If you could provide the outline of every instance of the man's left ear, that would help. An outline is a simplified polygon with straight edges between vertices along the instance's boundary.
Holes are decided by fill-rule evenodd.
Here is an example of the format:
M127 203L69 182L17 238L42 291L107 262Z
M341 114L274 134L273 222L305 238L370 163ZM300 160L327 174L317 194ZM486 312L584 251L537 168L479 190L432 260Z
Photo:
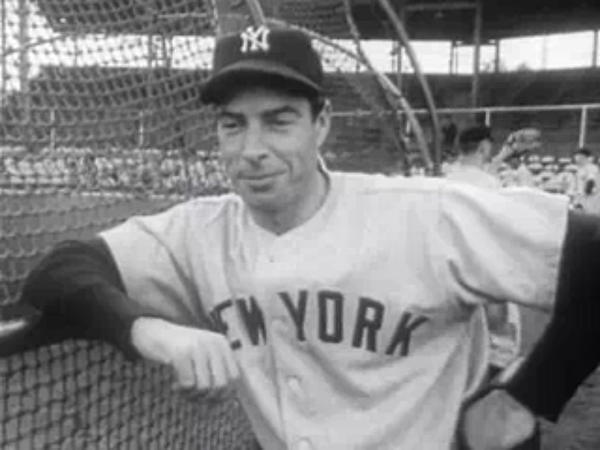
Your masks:
M327 99L325 102L323 107L316 120L317 122L318 131L317 142L318 148L321 148L326 140L329 133L331 127L331 123L332 109L331 102Z

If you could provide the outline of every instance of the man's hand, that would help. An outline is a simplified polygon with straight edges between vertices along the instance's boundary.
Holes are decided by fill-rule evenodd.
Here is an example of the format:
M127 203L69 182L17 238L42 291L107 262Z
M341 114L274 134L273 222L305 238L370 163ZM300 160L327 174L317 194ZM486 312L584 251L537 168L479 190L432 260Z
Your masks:
M195 390L204 391L224 388L234 381L239 377L239 370L229 343L225 336L209 331L178 325L162 319L152 318L140 318L134 322L131 332L131 337L133 345L144 358L172 367L176 378L176 387L186 390Z
M536 419L529 411L515 400L505 391L501 389L493 389L486 395L467 406L463 414L460 431L462 435L464 442L469 450L509 450L526 441L534 435L536 428Z
M507 138L498 154L492 159L492 164L500 166L499 165L516 156L519 156L525 153L539 150L542 145L540 129L532 128L524 128L511 133Z

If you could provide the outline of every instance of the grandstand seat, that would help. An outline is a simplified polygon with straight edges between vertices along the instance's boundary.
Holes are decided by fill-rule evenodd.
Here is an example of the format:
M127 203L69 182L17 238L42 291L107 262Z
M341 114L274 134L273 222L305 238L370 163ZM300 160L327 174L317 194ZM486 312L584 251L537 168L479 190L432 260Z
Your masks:
M561 157L558 159L558 163L563 165L567 165L571 163L572 162L572 158L568 157Z
M541 158L541 163L546 166L552 164L554 164L556 160L556 157L553 155L546 155Z

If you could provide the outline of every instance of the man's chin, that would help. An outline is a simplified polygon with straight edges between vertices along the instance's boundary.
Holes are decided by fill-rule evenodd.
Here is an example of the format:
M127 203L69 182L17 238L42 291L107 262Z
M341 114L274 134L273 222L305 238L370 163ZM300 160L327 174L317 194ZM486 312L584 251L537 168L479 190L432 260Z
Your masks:
M237 190L237 192L244 201L245 204L251 208L267 211L276 210L280 201L276 189L250 189L246 187L245 188Z

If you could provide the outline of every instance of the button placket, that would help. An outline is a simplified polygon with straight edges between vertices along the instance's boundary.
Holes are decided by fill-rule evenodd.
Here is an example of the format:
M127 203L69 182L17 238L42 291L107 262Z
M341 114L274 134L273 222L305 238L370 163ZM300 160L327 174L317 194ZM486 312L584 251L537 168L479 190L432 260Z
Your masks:
M296 448L298 450L313 450L313 446L311 442L308 438L303 438L298 441Z
M289 376L287 379L287 385L292 394L299 399L304 399L305 395L304 396L304 392L300 378L296 376Z

